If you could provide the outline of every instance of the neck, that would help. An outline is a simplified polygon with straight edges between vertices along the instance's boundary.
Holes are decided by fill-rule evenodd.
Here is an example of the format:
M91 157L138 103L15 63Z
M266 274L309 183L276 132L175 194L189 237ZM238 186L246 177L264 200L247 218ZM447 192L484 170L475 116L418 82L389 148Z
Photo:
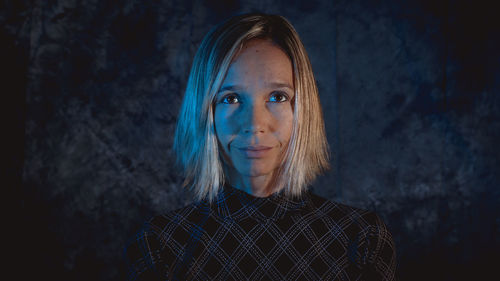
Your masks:
M250 194L256 197L266 197L270 195L274 192L274 188L272 188L272 180L273 174L254 176L248 176L242 175L235 171L230 174L228 178L228 182L234 187Z

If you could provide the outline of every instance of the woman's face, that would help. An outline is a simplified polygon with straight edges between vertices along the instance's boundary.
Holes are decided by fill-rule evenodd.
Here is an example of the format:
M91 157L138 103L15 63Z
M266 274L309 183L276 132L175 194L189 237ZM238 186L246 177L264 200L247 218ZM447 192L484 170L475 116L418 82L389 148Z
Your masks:
M219 92L216 97L215 114L215 125L216 133L225 160L232 172L240 176L251 177L272 175L273 171L280 165L281 155L288 145L292 130L293 112L291 104L294 94L293 74L291 61L284 52L270 41L258 39L254 39L246 43L231 64Z

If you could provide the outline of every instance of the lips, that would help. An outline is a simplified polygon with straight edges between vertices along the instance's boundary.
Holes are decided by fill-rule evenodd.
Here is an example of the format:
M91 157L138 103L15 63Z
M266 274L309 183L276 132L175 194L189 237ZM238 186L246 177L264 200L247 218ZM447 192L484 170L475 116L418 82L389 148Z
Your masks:
M237 149L241 152L242 152L245 157L250 158L256 159L265 157L268 152L272 149L272 147L266 146L248 146L239 148Z

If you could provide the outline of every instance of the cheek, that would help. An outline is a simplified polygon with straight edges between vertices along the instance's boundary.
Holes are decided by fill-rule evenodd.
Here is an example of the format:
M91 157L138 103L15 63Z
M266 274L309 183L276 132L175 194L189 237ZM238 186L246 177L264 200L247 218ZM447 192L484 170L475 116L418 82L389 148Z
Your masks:
M227 150L227 145L230 140L233 131L231 119L231 112L227 110L222 106L216 107L214 117L215 129L217 138L222 146Z
M276 136L280 142L284 145L289 141L291 136L293 123L293 112L291 108L292 107L286 107L276 112L275 117L275 128Z

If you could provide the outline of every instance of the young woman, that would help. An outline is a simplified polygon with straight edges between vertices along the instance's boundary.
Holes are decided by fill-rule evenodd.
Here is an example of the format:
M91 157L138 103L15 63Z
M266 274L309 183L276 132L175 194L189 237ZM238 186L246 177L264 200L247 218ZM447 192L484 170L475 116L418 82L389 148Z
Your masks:
M384 224L376 214L329 201L309 192L307 188L319 173L328 168L328 148L319 98L309 59L297 33L288 21L279 15L248 14L233 17L217 26L205 37L194 59L177 127L174 147L186 177L185 184L194 190L198 200L188 206L151 219L126 251L130 264L129 280L394 280L396 259L393 241Z

